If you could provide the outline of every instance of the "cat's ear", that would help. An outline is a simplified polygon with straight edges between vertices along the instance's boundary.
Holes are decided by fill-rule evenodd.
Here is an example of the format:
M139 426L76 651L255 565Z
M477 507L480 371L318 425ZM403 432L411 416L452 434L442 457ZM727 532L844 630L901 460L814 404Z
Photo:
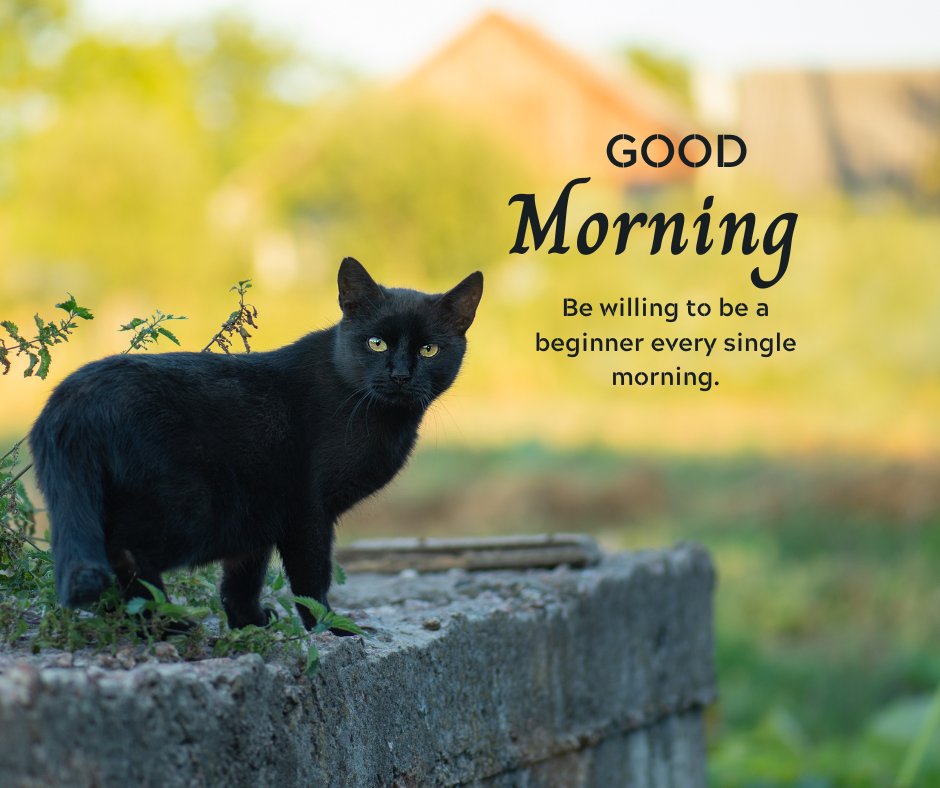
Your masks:
M383 300L384 296L380 287L372 278L360 262L350 257L346 257L341 262L338 275L339 304L345 316L352 316L367 311Z
M481 272L477 271L468 276L452 289L441 296L440 307L446 320L460 333L465 333L474 320L476 310L482 296L483 286L483 276Z

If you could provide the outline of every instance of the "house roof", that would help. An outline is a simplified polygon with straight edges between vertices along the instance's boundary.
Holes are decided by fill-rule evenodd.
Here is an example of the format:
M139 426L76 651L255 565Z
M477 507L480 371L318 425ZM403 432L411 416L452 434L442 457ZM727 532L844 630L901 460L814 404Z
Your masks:
M489 131L537 163L541 169L580 170L576 175L590 175L618 182L657 182L691 177L688 168L672 165L661 168L637 167L626 169L611 166L606 157L606 144L613 136L627 132L639 140L653 133L664 133L676 140L691 130L687 114L668 95L621 67L613 68L587 59L546 38L539 30L494 11L484 14L406 77L397 87L403 93L457 113Z
M615 110L645 114L668 129L683 129L688 123L687 114L661 92L625 68L614 71L601 62L590 61L554 42L535 28L495 11L491 11L484 14L434 54L407 77L401 84L406 87L416 84L451 60L462 56L469 43L488 31L497 30L539 62L546 71L575 84L585 94Z

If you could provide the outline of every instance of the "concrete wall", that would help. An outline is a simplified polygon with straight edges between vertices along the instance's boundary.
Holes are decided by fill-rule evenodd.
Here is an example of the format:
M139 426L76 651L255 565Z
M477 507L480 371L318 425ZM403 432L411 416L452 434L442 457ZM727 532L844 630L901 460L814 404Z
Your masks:
M376 631L374 639L319 637L322 667L311 681L293 663L265 663L258 655L175 664L146 663L129 669L58 667L51 657L0 659L0 785L332 786L439 785L539 786L704 786L705 756L701 711L714 697L711 621L712 570L707 554L697 546L681 545L670 550L610 555L592 569L406 576L355 575L335 594L334 605Z

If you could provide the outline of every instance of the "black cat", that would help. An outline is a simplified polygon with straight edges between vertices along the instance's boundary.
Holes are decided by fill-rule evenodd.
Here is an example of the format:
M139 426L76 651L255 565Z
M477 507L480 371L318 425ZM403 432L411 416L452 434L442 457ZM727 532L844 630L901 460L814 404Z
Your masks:
M162 571L223 561L222 601L231 627L266 624L269 618L258 602L266 567L276 546L294 593L326 601L332 575L331 552L335 522L342 513L389 482L409 458L425 409L454 382L466 350L466 336L482 294L483 275L476 271L447 293L435 294L379 286L358 261L346 257L338 270L341 322L274 351L231 356L194 353L113 356L84 366L56 387L29 435L38 479L50 512L56 589L62 604L75 607L95 601L116 575L127 597L147 595L139 578L162 589ZM308 629L317 623L306 607L298 610Z

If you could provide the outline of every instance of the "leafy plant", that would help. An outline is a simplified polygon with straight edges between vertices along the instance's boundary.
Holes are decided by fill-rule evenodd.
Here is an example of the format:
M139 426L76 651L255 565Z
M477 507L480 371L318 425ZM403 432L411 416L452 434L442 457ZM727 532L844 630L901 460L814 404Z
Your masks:
M251 335L247 330L246 326L257 327L254 321L258 315L258 311L253 305L244 303L247 290L251 288L251 279L241 280L229 290L237 292L239 299L238 307L222 325L220 331L216 333L203 349L203 352L207 352L215 345L227 354L232 345L232 338L236 333L240 337L246 352L252 352L248 340Z
M914 785L918 775L931 747L931 743L940 740L940 686L938 686L919 724L915 723L914 728L914 734L911 738L910 746L903 761L895 783L898 788L907 788Z
M42 379L46 378L51 362L50 347L68 341L72 332L78 326L77 319L90 320L94 317L89 309L79 306L73 296L69 293L69 299L55 305L68 313L65 319L45 321L37 313L34 317L37 330L36 336L30 339L23 337L18 326L9 320L0 321L0 325L10 338L11 344L0 340L0 365L5 376L11 369L10 354L16 357L26 355L29 364L24 371L24 377L37 376Z
M251 626L236 630L224 630L213 646L213 656L224 656L234 653L250 651L265 655L279 647L297 656L305 656L305 674L312 677L319 670L319 653L315 643L309 639L309 635L296 613L295 605L299 604L309 610L319 621L311 634L318 634L331 630L340 630L368 637L367 633L351 619L327 609L325 605L309 597L292 595L286 589L286 580L281 570L269 570L267 580L268 593L265 600L273 620L265 627ZM274 605L282 611L283 615L278 615Z
M133 350L146 349L147 345L157 343L160 337L164 337L178 346L180 345L178 338L167 328L161 324L174 320L185 320L186 316L176 316L172 314L165 314L158 309L148 318L135 317L128 323L120 327L120 331L133 331L129 346L123 353L127 353Z

